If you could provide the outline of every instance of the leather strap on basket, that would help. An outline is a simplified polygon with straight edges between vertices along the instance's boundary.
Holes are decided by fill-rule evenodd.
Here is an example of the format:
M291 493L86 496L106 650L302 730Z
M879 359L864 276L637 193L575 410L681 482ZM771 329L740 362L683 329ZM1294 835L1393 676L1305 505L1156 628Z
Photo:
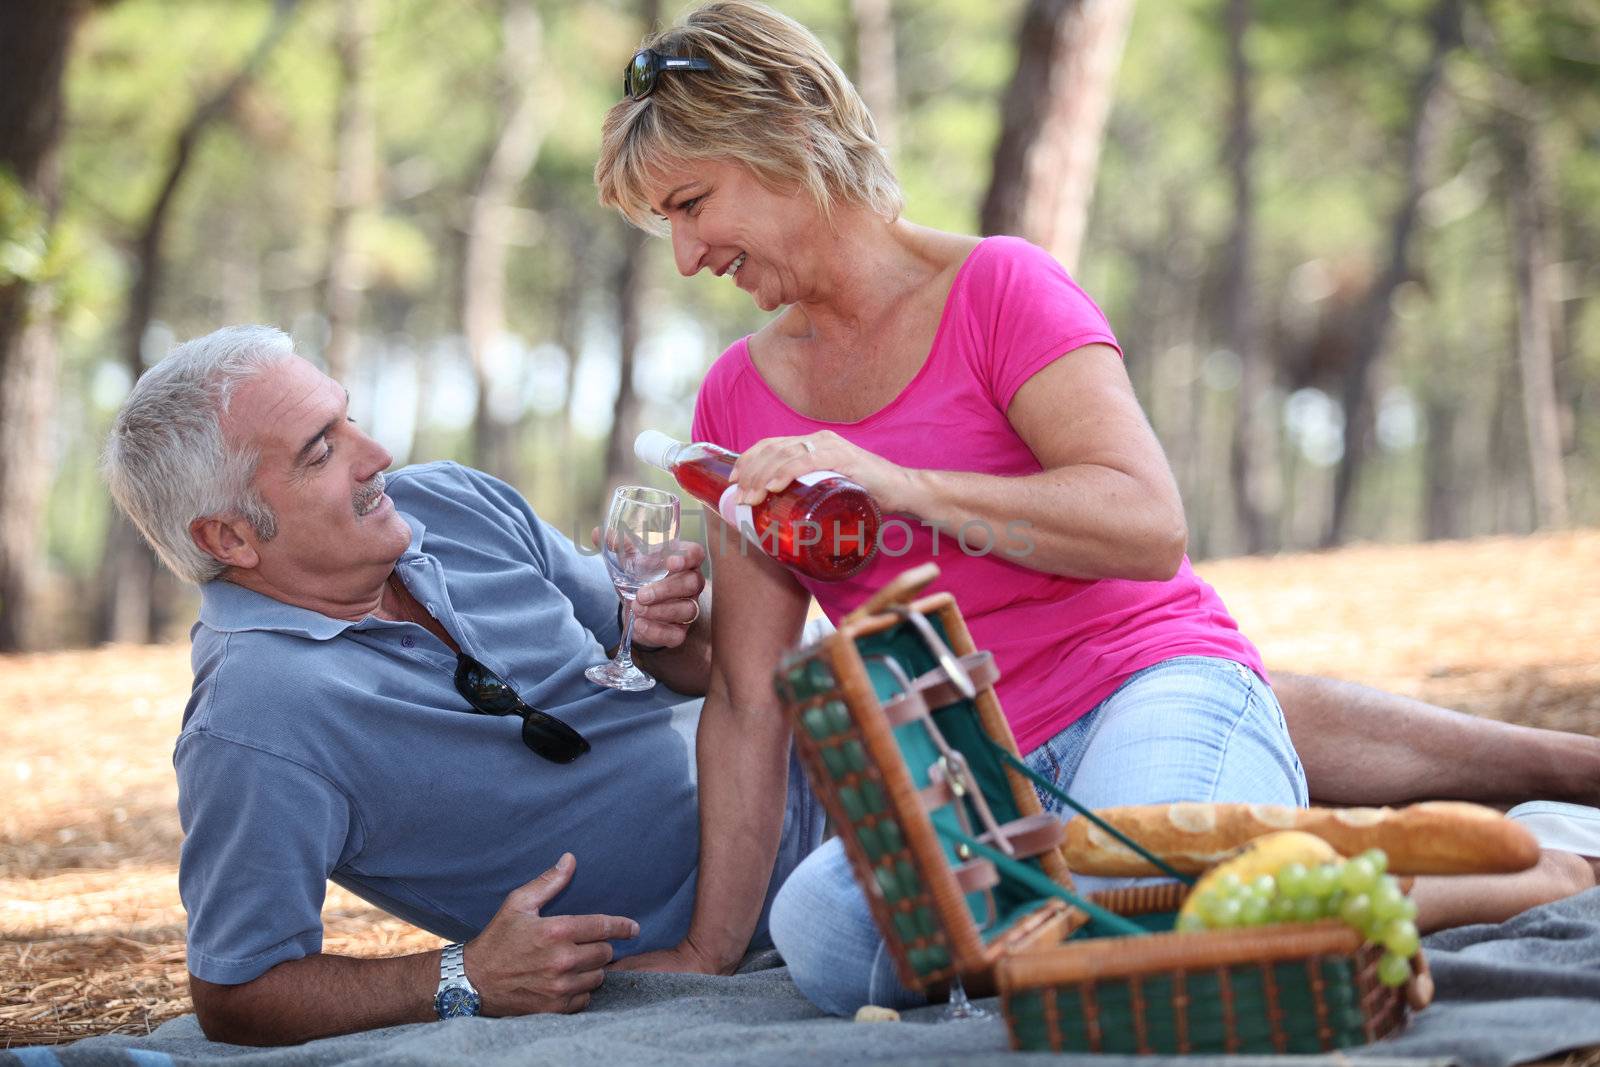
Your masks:
M929 651L933 654L949 681L963 698L972 699L976 697L977 689L971 677L925 616L904 604L895 604L888 609L918 631Z
M937 772L937 766L930 775L930 785L918 791L919 802L926 811L932 811L953 803L957 800L957 796L947 778Z
M940 667L919 676L909 683L910 688L882 703L882 711L892 728L925 716L933 709L944 707L961 699L958 688L950 679L944 668ZM979 651L959 658L958 662L973 684L980 690L991 686L1000 677L991 652Z
M1065 824L1051 813L1037 813L1004 823L1000 827L1000 832L1005 842L1010 846L1017 858L1026 859L1038 856L1060 847L1065 837ZM995 844L990 833L979 835L978 840L986 844Z
M952 873L959 888L964 895L988 890L999 884L1000 876L993 863L985 859L973 859L954 867Z
M892 677L902 690L890 703L905 699L901 709L919 710L921 715L912 715L903 721L919 720L940 753L940 759L928 769L930 784L919 792L919 801L930 811L953 803L964 828L968 830L965 807L961 799L970 795L978 818L984 829L982 837L1009 856L1017 853L1008 835L995 818L962 753L950 745L930 715L918 684L935 675L949 676L944 669L921 676L916 683L911 680L896 659L888 655L873 657ZM920 616L912 612L913 617L925 622ZM992 665L992 655L987 661Z

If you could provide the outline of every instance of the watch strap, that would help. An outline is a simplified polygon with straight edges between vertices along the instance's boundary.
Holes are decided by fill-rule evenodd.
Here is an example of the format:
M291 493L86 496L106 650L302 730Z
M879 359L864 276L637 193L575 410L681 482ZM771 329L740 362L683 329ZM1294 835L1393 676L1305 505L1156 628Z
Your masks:
M464 943L458 942L447 945L442 951L441 960L441 978L439 988L443 988L454 979L462 979L470 988L470 982L466 978L464 962Z
M479 994L465 973L464 943L456 942L448 945L442 950L440 964L441 975L435 997L435 1009L441 1018L456 1014L478 1014ZM464 1012L447 1012L445 994L447 990L459 990L471 997L471 1009Z

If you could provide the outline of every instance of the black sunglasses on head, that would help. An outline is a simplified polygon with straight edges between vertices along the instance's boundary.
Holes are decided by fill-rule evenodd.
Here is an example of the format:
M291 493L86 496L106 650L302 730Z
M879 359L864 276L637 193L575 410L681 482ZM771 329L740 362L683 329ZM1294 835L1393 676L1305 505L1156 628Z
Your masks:
M537 755L557 763L569 763L590 750L590 745L583 736L565 722L525 703L502 678L469 655L460 652L454 680L457 689L477 713L496 715L517 714L523 719L522 738L524 744Z
M712 69L710 62L702 58L667 56L650 49L645 49L636 53L625 68L623 82L624 93L630 100L640 100L650 95L657 87L660 74L664 71L685 70L708 71Z

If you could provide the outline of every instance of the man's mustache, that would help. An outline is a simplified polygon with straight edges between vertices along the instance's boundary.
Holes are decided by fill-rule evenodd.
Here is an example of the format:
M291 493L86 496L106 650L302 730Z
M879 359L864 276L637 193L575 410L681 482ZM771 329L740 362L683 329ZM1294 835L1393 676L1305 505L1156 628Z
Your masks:
M384 492L386 481L384 473L380 471L373 478L359 486L353 500L355 511L359 515L379 497Z

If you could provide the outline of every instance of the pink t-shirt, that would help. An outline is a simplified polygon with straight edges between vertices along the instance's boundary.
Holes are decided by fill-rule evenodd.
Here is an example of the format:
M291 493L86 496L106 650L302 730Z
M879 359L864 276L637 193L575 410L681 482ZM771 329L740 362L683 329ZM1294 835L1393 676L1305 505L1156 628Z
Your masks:
M1018 476L1039 472L1043 468L1005 416L1021 384L1054 360L1089 343L1117 344L1102 312L1049 254L1018 238L991 237L972 250L952 285L930 353L920 371L892 402L859 422L833 424L797 413L772 391L751 360L747 339L737 341L713 364L699 392L692 436L739 452L766 437L796 435L827 429L901 466ZM995 528L990 552L983 529L970 527L965 544L908 516L886 516L878 557L855 578L830 584L796 576L835 622L897 573L931 559L942 571L933 588L954 593L978 648L992 650L1002 673L996 689L1022 751L1030 751L1097 705L1132 673L1176 655L1204 655L1233 660L1265 676L1256 650L1240 632L1215 591L1194 574L1187 559L1171 581L1081 580L1031 570L1006 552L1023 550L1024 530Z

